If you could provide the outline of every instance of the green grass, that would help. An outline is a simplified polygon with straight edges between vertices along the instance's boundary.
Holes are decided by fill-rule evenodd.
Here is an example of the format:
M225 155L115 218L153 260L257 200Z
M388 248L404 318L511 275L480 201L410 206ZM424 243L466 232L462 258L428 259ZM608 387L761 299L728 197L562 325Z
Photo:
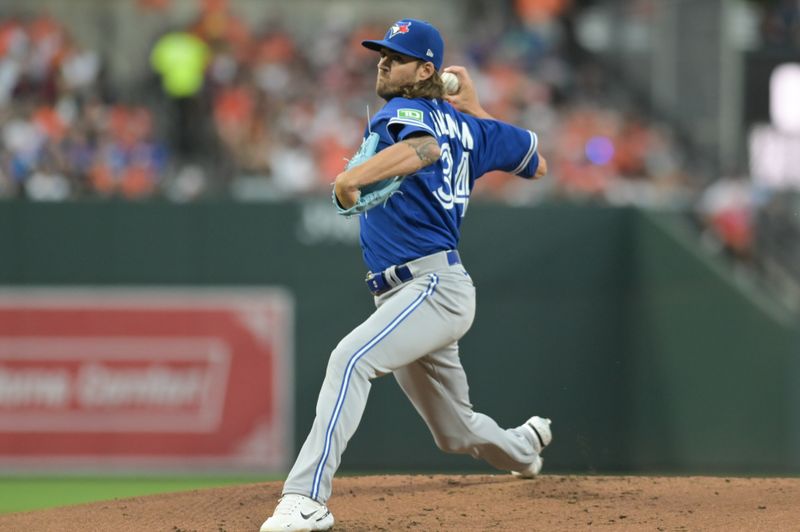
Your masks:
M279 479L270 477L243 476L235 477L227 476L163 477L157 476L141 477L119 476L103 476L21 477L0 477L0 514L120 498L220 486L270 481Z

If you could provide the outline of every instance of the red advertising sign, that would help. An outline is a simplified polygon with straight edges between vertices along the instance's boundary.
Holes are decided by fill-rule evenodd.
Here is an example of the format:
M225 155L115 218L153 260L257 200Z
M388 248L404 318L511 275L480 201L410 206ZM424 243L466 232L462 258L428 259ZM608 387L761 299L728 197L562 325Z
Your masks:
M292 368L293 304L287 292L270 289L41 289L0 290L0 466L23 469L42 467L134 467L283 469L292 453Z

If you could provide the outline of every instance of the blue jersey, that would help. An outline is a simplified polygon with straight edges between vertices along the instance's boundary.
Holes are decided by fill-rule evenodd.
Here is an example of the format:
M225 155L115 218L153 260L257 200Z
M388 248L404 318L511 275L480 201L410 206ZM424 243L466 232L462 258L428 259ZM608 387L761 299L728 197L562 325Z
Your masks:
M459 241L461 220L466 213L471 191L477 178L490 171L503 170L530 179L538 168L537 137L533 132L496 120L480 119L461 113L448 103L437 99L409 99L396 97L392 99L372 118L368 130L380 134L379 151L414 134L423 133L433 136L439 144L441 155L438 161L406 177L399 191L386 202L360 215L360 240L365 262L370 271L374 272L443 250L456 249Z

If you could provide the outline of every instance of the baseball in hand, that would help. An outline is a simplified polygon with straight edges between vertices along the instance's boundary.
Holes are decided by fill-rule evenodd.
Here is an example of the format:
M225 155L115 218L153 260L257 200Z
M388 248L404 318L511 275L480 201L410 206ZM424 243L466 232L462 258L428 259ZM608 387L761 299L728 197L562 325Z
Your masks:
M442 72L441 77L446 94L454 94L458 92L459 88L459 81L458 77L454 74L450 72Z

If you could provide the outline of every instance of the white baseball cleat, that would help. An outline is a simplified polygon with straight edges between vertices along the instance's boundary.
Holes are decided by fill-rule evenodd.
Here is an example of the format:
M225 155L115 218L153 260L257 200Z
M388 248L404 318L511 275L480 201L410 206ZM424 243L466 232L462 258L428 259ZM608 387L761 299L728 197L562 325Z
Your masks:
M512 471L512 474L520 478L533 478L539 474L543 465L543 460L540 455L544 448L548 446L552 440L552 433L550 427L551 419L533 416L526 423L518 428L529 432L533 437L534 449L537 454L533 463L524 469L519 471Z
M297 494L285 494L280 500L272 516L267 519L260 528L260 532L302 532L324 530L328 530L334 525L334 517L326 506L308 497Z

